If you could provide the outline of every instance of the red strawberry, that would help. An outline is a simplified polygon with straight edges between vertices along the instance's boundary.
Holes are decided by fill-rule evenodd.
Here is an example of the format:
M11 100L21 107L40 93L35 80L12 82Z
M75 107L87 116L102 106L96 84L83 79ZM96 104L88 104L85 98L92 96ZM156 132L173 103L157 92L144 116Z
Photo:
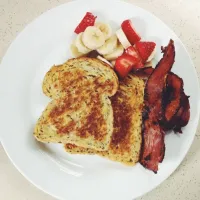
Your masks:
M156 44L153 42L137 42L135 45L136 48L143 62L144 63L149 62L154 56Z
M136 64L134 69L137 69L144 68L144 63L140 60L141 61Z
M121 78L123 78L127 76L130 71L131 71L133 67L137 62L137 60L133 57L127 54L123 54L123 55L117 58L116 61L115 66L115 70Z
M130 46L131 47L127 48L125 52L126 52L126 54L130 55L136 59L137 61L136 65L132 68L136 69L144 67L144 65L140 56L135 48L136 47Z
M141 38L137 32L135 30L132 24L131 20L125 20L122 24L121 26L123 31L128 39L129 41L132 45L141 40Z
M76 28L74 32L78 34L85 31L85 29L89 26L94 26L95 22L95 21L97 17L92 14L93 13L87 12L86 14L80 23Z
M134 57L139 58L139 56L135 48L136 47L131 46L126 49L126 53Z

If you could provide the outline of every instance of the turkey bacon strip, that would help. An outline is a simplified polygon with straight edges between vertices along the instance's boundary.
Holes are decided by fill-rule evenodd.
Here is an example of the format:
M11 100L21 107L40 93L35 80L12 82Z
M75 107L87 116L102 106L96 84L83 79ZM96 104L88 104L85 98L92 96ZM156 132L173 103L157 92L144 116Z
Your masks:
M158 164L163 161L164 156L165 152L164 135L165 135L164 131L159 123L162 119L163 115L163 95L165 87L167 74L169 73L172 67L175 60L175 49L173 40L171 40L166 48L162 49L164 54L163 57L157 65L147 81L145 88L144 104L143 117L143 124L142 135L143 139L140 158L140 163L146 168L153 171L156 174L158 170Z
M183 86L183 81L180 77L175 74L171 72L167 77L167 82L166 87L163 98L164 114L164 120L166 125L172 123L170 122L174 121L174 118L179 110L181 106L181 102L183 91L184 91ZM169 127L168 129L173 129L173 127Z
M174 121L174 125L173 129L175 132L182 133L182 127L184 127L188 124L190 117L190 107L189 98L183 91L181 99L181 106L176 116L175 117Z
M187 125L189 121L190 117L190 108L189 97L185 94L183 86L183 80L177 75L171 72L170 72L167 77L165 91L163 95L163 105L164 113L162 122L160 124L163 128L165 131L169 131L174 130L174 132L177 132L182 133L182 132L181 128ZM139 69L133 73L141 78L146 82L154 70L155 69L151 67L147 67L145 68Z

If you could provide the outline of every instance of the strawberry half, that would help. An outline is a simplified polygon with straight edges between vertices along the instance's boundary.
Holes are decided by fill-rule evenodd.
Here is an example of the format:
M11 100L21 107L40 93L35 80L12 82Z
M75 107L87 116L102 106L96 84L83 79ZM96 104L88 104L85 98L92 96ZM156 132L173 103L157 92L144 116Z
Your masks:
M125 20L122 24L121 26L123 31L124 31L125 34L131 44L133 45L137 42L141 40L141 38L137 32L135 30L131 21L132 20Z
M95 22L95 21L97 17L92 14L93 13L87 12L86 14L80 23L76 28L74 32L77 34L78 34L85 31L85 29L89 26L94 26Z
M153 58L155 53L156 43L152 42L137 42L135 45L136 48L141 58L144 63L151 61Z
M135 48L136 47L130 46L131 47L127 48L125 52L127 52L125 53L133 57L134 57L137 63L133 66L133 69L137 69L145 67L144 66L144 65L140 56Z
M117 58L116 61L115 66L115 70L120 77L123 78L127 76L130 71L131 71L133 67L137 62L137 60L133 57L127 54L123 54L123 55Z

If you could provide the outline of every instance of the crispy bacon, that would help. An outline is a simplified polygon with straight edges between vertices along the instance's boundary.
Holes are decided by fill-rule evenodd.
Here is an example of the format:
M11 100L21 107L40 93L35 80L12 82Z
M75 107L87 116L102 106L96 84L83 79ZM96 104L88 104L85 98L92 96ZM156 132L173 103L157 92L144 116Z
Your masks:
M175 54L173 45L171 40L167 48L161 48L164 53L163 58L157 66L155 70L151 67L143 68L138 70L134 72L137 76L141 78L147 82L145 90L145 105L143 113L143 144L141 152L140 163L145 167L157 173L158 167L158 163L162 161L164 157L165 149L164 139L165 131L169 130L173 130L176 132L182 133L181 128L187 125L189 121L190 117L190 110L189 97L185 95L183 87L183 80L175 74L170 71L174 61ZM153 95L152 96L151 91L153 91ZM156 90L152 90L153 87ZM161 70L165 69L165 71ZM163 73L159 72L162 71Z
M176 132L182 133L182 132L181 128L187 125L189 121L190 117L190 109L189 98L185 95L183 87L183 80L179 77L171 72L170 72L168 76L167 81L165 93L163 97L164 103L165 112L162 123L161 122L162 126L166 131L173 130Z
M182 133L182 127L184 127L188 124L190 117L190 108L189 97L185 95L184 91L182 94L181 102L181 106L178 112L177 113L176 117L175 117L173 130L176 132Z
M163 93L165 88L166 76L170 71L173 65L175 57L175 50L174 43L171 39L168 45L163 51L164 53L163 57L156 67L152 74L150 76L146 84L145 88L145 92L144 103L145 103L143 117L143 131L142 129L143 142L141 151L140 162L143 166L150 170L154 171L156 174L158 170L158 164L163 160L165 152L164 135L165 135L163 130L159 123L162 118L163 114L163 106L162 108L163 102Z
M164 113L164 117L166 122L169 123L177 113L181 106L181 99L183 91L183 80L175 74L171 72L168 76L167 79L166 89L163 100L164 104L164 109L165 109Z
M183 93L182 98L182 105L184 109L184 110L181 116L181 121L180 126L183 127L187 125L189 121L190 117L190 109L189 96L186 96L185 93Z
M150 76L147 82L145 90L145 96L149 107L155 107L158 112L157 114L156 114L159 120L162 118L162 98L165 87L165 80L167 75L170 71L172 67L175 60L175 51L174 42L171 40L170 39L169 45L163 49L164 54L163 57L157 65L153 72Z
M181 128L187 125L189 121L190 117L190 107L189 100L188 96L185 95L183 87L183 81L180 77L175 74L171 72L169 72L166 82L166 86L165 90L163 94L163 106L164 112L163 119L160 124L166 132L167 131L174 130L174 132L177 132L182 133L182 132ZM134 74L146 81L147 81L149 77L152 73L154 69L155 68L149 67L145 68L143 68L138 70L134 72Z
M154 116L153 117L154 113L152 111L148 116L149 119L145 120L144 119L143 130L143 144L142 148L143 150L141 156L142 156L140 162L144 167L151 170L155 173L157 173L158 169L158 163L162 162L164 158L165 150L164 138L165 134L163 130L156 119L153 120Z

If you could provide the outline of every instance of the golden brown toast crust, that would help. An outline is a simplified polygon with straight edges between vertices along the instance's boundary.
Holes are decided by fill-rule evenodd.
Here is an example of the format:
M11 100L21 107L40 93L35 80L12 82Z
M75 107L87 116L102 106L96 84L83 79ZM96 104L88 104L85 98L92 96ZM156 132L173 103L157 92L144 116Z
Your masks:
M112 160L121 162L128 165L133 165L138 162L140 151L142 137L141 139L142 112L143 106L144 85L144 81L133 75L129 75L129 76L120 82L119 90L117 92L111 99L114 115L114 129L111 142L108 151L103 151L99 152L92 149L87 149L73 145L69 144L65 145L66 151L71 153L92 154L96 154L107 157Z
M118 88L118 79L115 73L108 64L103 62L98 59L93 58L81 57L82 58L71 59L62 65L58 66L53 66L46 75L43 82L43 90L44 94L53 99L62 97L71 94L75 95L79 95L83 91L89 95L90 93L95 91L102 94L109 96L113 96L116 92Z
M114 71L106 64L97 59L81 58L76 59L71 59L61 66L56 66L52 67L45 77L43 83L43 90L46 95L53 98L53 101L49 104L36 124L34 134L37 140L44 142L52 142L71 143L88 148L89 147L100 151L108 149L108 148L113 130L113 112L110 100L107 96L112 96L118 90L118 79Z

